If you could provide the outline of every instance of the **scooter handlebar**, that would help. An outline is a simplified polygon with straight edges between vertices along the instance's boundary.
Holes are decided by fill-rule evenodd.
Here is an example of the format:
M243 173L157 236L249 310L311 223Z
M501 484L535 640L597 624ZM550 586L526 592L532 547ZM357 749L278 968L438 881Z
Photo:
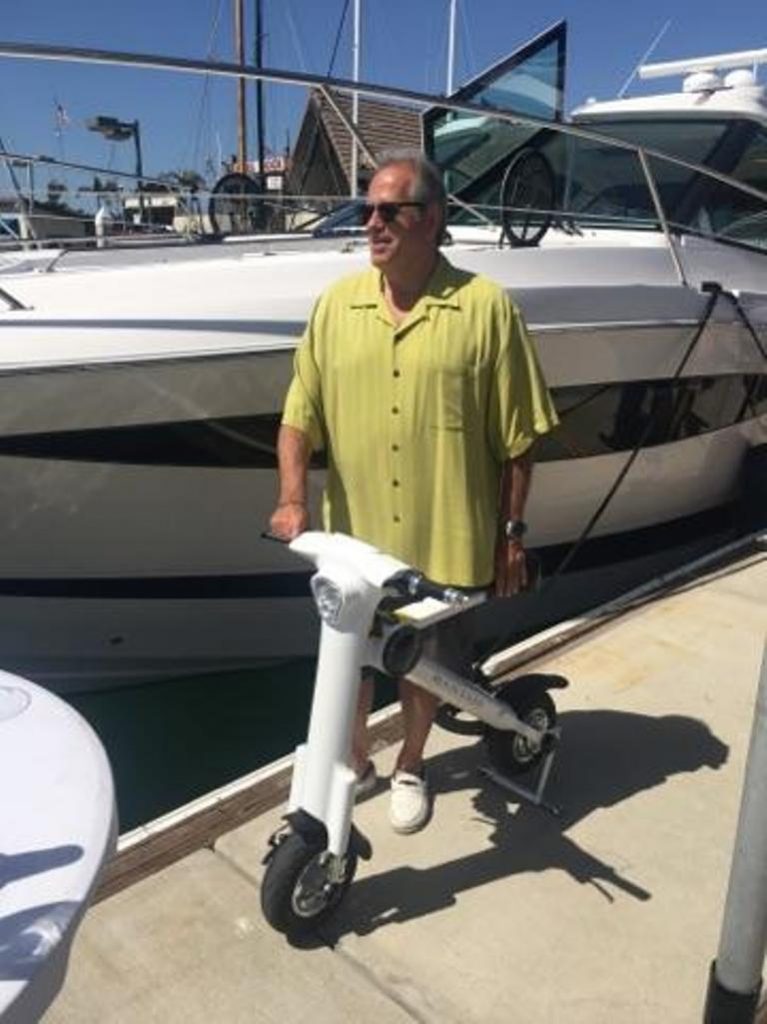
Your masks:
M469 594L456 588L439 584L429 579L422 573L416 570L404 570L389 578L386 582L386 586L390 587L405 596L412 597L416 599L433 598L449 605L460 605L468 603L471 599Z

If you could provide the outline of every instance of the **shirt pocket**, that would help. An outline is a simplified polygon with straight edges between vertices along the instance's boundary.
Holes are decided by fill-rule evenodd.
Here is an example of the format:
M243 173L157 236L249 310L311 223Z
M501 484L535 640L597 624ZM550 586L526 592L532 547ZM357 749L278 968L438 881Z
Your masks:
M430 388L429 405L430 409L429 424L432 429L451 431L475 431L480 420L479 397L479 368L472 366L466 367L442 367L434 371Z

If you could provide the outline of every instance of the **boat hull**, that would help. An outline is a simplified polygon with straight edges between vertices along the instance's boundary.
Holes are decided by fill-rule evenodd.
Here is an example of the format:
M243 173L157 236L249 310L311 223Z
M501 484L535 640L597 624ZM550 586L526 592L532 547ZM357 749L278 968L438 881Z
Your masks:
M267 266L267 261L220 260L173 267L74 272L46 281L7 277L8 290L22 296L28 309L0 317L0 517L0 646L4 665L57 689L89 688L167 675L237 668L313 652L318 631L306 595L307 573L283 547L260 538L276 498L275 434L295 347L315 294L329 281L364 264L364 254L326 254L314 262L304 254ZM648 248L633 265L644 283L632 282L625 252L596 251L579 269L582 279L552 287L562 253L528 252L523 263L510 253L469 248L452 257L470 270L491 274L512 290L527 315L546 376L563 408L576 404L584 411L564 421L557 443L542 450L528 506L531 547L549 548L578 540L625 465L642 430L620 423L626 408L669 396L685 416L667 417L668 437L658 436L638 456L590 536L619 535L699 513L733 499L745 450L767 441L763 359L728 301L720 300L709 323L698 332L708 296L675 281L667 253ZM163 285L149 294L140 315L120 307L121 296L149 287L152 273ZM766 343L767 299L756 293L743 299ZM323 472L310 474L315 521ZM182 291L189 296L183 319L176 312ZM683 358L696 334L700 336L675 382ZM90 288L89 317L78 313Z

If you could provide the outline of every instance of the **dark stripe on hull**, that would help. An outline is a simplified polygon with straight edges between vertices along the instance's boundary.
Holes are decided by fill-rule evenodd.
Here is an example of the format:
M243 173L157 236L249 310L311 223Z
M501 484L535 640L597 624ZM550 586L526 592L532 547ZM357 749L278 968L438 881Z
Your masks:
M130 577L112 577L0 578L0 597L130 600L205 600L268 599L308 597L310 572L298 572L209 575Z
M668 380L637 381L619 385L598 385L558 388L552 391L561 420L560 428L540 440L535 456L539 462L586 457L631 450L645 434L648 421L653 421L644 446L666 444L728 427L767 412L767 375L739 375ZM274 413L183 421L169 423L6 435L0 438L0 455L44 459L115 464L178 467L276 468L276 437L281 414ZM317 468L325 461L320 454L313 463Z
M213 600L308 598L310 572L298 572L154 577L0 578L0 597L47 598L111 600ZM692 537L736 527L737 506L727 505L663 524L587 541L567 569L567 574L621 563L681 545ZM560 544L536 549L545 577L553 573L569 550L571 544Z

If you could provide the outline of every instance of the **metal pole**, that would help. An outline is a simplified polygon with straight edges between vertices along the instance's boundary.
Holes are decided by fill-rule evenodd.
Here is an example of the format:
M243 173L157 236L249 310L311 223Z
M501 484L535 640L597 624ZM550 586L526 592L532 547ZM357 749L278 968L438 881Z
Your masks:
M730 875L717 958L711 966L704 1018L705 1024L750 1024L754 1021L762 982L762 970L767 944L767 643L764 652L747 761Z
M263 81L259 78L256 82L257 143L259 174L259 190L262 194L266 188L265 169L264 104ZM255 67L262 68L263 41L262 18L262 0L256 0L255 39Z
M663 233L675 268L681 284L684 286L688 285L681 262L674 243L656 185L649 164L647 155L643 148L639 147L636 151Z
M454 90L454 69L455 47L455 28L456 20L457 0L450 0L449 30L448 39L448 51L447 74L446 95L451 96Z
M237 113L238 135L238 155L239 171L246 174L247 152L246 113L246 96L245 91L246 81L245 77L238 77L237 82ZM235 50L237 62L244 67L245 61L243 23L244 19L243 10L243 0L234 0L235 40Z
M139 193L139 202L140 218L142 225L145 221L145 211L143 187L143 166L140 134L139 121L135 120L132 124L133 134L136 152L136 168L137 182Z
M353 39L353 72L352 77L355 82L359 81L360 73L360 0L354 0ZM353 135L352 142L350 180L350 197L355 198L358 194L358 165L359 157L357 141ZM352 95L352 122L356 128L359 118L359 94L355 91Z

